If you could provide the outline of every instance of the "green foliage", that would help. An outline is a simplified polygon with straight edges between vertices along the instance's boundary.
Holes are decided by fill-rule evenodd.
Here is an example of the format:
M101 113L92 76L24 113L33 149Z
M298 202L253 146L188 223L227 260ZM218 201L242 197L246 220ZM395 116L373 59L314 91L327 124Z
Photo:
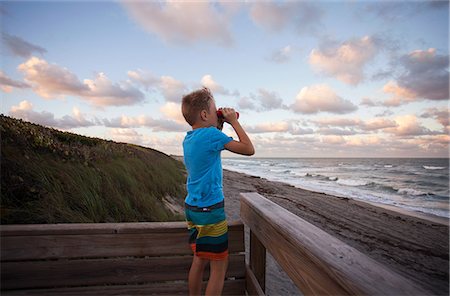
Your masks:
M140 146L86 137L45 127L0 115L1 149L1 224L44 223L126 222L183 220L183 215L171 212L165 205L164 197L171 196L182 207L185 194L185 169L182 163L161 152Z

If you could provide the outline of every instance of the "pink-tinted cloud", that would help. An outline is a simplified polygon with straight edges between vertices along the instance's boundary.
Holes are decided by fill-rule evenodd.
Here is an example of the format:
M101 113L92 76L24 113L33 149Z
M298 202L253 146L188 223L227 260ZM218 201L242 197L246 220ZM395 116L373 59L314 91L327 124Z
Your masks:
M354 104L349 101L344 99L336 94L330 87L324 84L320 84L318 85L314 85L302 88L300 92L296 95L296 100L290 108L295 112L308 114L312 114L321 112L325 112L341 114L349 113L358 109Z
M427 50L416 50L400 58L400 62L403 72L395 81L390 81L383 87L383 91L393 95L390 99L386 100L383 104L387 106L397 106L406 103L423 99L434 100L449 100L449 55L438 55L435 49L431 48Z
M436 134L425 127L418 121L416 116L412 115L405 115L395 118L396 126L394 127L389 127L384 129L385 132L390 133L396 136L401 137L429 135Z
M415 93L417 96L432 100L445 100L449 99L449 73L448 69L449 65L449 55L441 55L437 54L435 49L431 48L425 51L421 50L417 50L403 57L401 60L403 66L407 72L398 79L399 86L407 89Z
M227 5L219 2L215 3L210 3L206 1L193 2L173 1L165 1L161 2L151 1L122 1L122 4L132 19L144 28L148 32L157 36L167 42L173 42L182 44L203 41L213 42L222 45L229 46L233 41L229 28L230 19L233 13L233 9L228 9Z
M91 80L86 78L82 83L76 75L66 68L54 64L50 64L46 61L37 57L33 57L18 66L18 70L24 74L26 82L32 86L34 91L43 97L49 99L67 96L76 96L96 106L117 106L132 105L144 101L144 94L127 82L114 83L103 73L97 74L95 78Z
M15 80L9 77L2 71L0 71L0 89L4 92L12 92L13 88L18 88L22 89L27 88L31 88L29 87L31 86L24 82Z
M376 119L371 119L364 122L361 127L364 130L369 131L382 130L388 128L393 128L397 127L398 123L396 121L384 118L374 118Z
M170 76L164 76L158 77L151 73L141 70L135 71L128 71L128 76L131 80L133 82L137 83L141 86L148 90L158 91L162 94L166 101L173 102L180 102L183 95L187 93L188 89L186 85L182 82Z
M341 44L331 43L324 44L318 49L313 49L309 57L309 63L315 70L327 76L331 76L347 84L356 85L364 80L364 68L377 54L381 48L381 41L371 36L365 36L359 39L351 39Z
M110 119L103 119L103 125L107 127L118 128L133 128L146 127L151 129L156 132L162 131L173 132L182 132L188 130L188 125L180 123L173 120L165 119L155 119L151 117L146 115L133 117L122 115L123 116Z
M287 122L265 122L267 123L256 124L258 125L246 127L246 130L250 133L258 133L279 132L288 132L290 129L290 124Z
M223 86L217 82L215 80L212 75L208 74L202 77L201 82L201 86L203 86L209 88L213 94L213 95L218 94L230 96L239 96L239 92L237 90L233 91L231 91L227 89Z
M170 119L182 124L187 124L184 117L183 116L181 110L181 103L168 102L167 103L163 105L160 109L161 113L166 117L164 118ZM188 126L185 128L188 129Z
M87 120L77 107L72 109L73 115L66 115L60 118L55 118L54 114L50 112L45 111L39 112L33 110L33 104L25 100L20 102L18 106L12 106L9 115L13 117L18 118L35 123L45 126L64 129L69 129L81 127L86 127L93 126L97 125L96 120Z
M321 128L317 131L322 134L347 135L363 134L369 132L374 132L388 128L397 127L397 123L392 120L384 118L375 118L366 120L346 118L323 118L319 119L310 121Z
M432 118L439 122L443 127L448 128L450 124L450 117L449 110L446 108L440 108L442 109L436 108L427 108L420 116L420 117L425 118Z

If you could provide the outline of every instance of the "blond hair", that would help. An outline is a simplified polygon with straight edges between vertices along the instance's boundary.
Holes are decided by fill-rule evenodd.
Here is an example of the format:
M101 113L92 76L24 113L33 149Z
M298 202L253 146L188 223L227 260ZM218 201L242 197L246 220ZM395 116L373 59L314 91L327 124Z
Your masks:
M203 87L203 88L192 92L186 95L182 99L182 113L186 121L192 126L198 121L199 115L202 110L206 110L209 114L210 101L214 99L212 94L207 87Z

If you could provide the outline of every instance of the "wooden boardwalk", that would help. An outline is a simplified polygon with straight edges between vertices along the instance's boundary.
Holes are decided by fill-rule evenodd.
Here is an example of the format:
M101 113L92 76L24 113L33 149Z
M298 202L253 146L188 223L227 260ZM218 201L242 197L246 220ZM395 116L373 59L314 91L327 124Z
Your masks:
M187 230L184 222L118 223L1 225L1 295L188 295L187 276L193 256L187 242ZM426 295L430 293L358 251L256 193L244 193L241 200L241 221L231 222L229 228L229 241L230 261L223 295L265 295L265 265L266 251L270 252L304 295ZM244 224L250 229L249 265L245 263ZM205 272L205 285L209 272Z

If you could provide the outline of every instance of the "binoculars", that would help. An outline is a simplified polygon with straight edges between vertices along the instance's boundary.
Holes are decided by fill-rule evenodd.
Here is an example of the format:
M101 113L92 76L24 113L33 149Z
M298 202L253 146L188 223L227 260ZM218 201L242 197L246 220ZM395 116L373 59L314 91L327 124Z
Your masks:
M217 110L217 116L220 118L224 118L223 114L221 110ZM236 112L237 119L239 119L239 114L240 113Z

